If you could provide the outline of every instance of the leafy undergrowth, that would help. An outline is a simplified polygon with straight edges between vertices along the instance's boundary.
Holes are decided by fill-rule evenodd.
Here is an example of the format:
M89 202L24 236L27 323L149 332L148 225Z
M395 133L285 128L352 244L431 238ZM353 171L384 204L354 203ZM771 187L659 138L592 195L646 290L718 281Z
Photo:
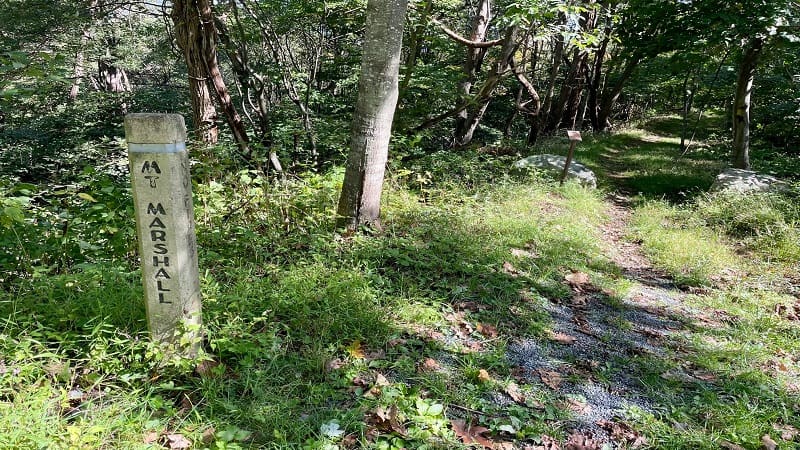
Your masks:
M83 187L56 191L30 185L3 186L5 213L2 230L4 276L0 281L0 448L320 448L476 448L531 449L625 447L660 448L717 448L726 443L756 448L764 437L791 446L799 427L800 342L796 204L776 198L768 205L701 196L678 206L642 195L627 234L668 275L646 268L636 275L608 253L617 243L603 230L613 218L602 195L568 183L563 188L536 178L508 178L510 160L477 153L431 155L391 169L385 196L383 233L337 236L331 227L341 171L276 184L255 172L202 168L195 185L206 341L199 361L183 361L147 339L139 276L131 250L125 181L90 174ZM595 167L614 167L652 152L645 171L658 171L658 160L673 166L674 142L662 142L653 132L633 131L590 141L589 160L601 148L617 160L594 159ZM606 176L607 186L641 178L634 164L622 182ZM683 169L699 175L696 160Z

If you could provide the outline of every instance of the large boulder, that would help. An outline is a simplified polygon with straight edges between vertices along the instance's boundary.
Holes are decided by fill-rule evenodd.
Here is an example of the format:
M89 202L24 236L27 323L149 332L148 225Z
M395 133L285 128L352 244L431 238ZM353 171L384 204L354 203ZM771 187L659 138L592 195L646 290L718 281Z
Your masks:
M713 191L729 191L741 193L754 192L778 192L783 191L789 188L788 184L779 180L772 176L761 174L748 170L729 168L718 175L710 190Z
M552 154L542 154L527 157L514 163L513 168L515 171L522 172L530 170L539 170L560 177L566 162L566 157ZM567 179L573 179L583 186L594 189L597 185L597 180L594 172L589 169L585 166L573 160L570 165L567 175Z

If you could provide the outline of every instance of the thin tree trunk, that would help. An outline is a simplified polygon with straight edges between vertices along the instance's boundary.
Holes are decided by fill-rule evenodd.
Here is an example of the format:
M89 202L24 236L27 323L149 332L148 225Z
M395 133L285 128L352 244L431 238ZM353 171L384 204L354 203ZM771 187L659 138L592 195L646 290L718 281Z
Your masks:
M630 78L641 61L641 58L637 53L628 60L624 70L611 89L603 92L602 99L598 114L597 123L598 127L596 131L606 131L610 125L610 118L614 105L618 99L625 85Z
M454 137L454 147L463 147L469 144L491 101L493 93L496 87L502 80L508 72L509 64L517 45L515 38L518 26L511 26L506 31L500 55L493 67L486 80L482 85L477 97L478 102L476 107L465 109L466 117L461 126Z
M553 51L553 58L550 73L548 78L547 89L544 100L542 109L540 114L531 117L531 121L530 128L527 139L527 143L531 145L535 144L539 136L542 124L547 122L552 106L552 100L554 95L556 79L560 68L564 50L564 42L563 35L556 35L556 42Z
M469 46L466 49L466 55L463 66L463 78L459 85L459 93L461 97L461 101L466 101L471 95L471 90L481 66L484 57L486 53L486 49ZM469 41L476 42L484 41L488 30L489 23L492 17L492 4L491 0L480 0L475 18L474 18ZM456 120L454 145L458 146L459 136L466 136L468 127L468 113L466 109L458 113Z
M736 91L733 108L733 152L732 159L733 167L741 169L750 169L749 147L750 139L750 103L755 72L763 47L763 37L754 37L750 42L745 50L737 78Z
M341 194L337 210L337 227L354 230L363 225L380 228L380 202L393 117L398 95L399 66L407 0L369 0L367 4L367 18L357 104L353 118L351 145Z
M403 73L403 77L399 87L400 96L402 98L409 85L420 54L424 38L426 25L429 17L432 11L433 4L433 0L426 0L420 16L418 24L414 28L409 37L408 54Z

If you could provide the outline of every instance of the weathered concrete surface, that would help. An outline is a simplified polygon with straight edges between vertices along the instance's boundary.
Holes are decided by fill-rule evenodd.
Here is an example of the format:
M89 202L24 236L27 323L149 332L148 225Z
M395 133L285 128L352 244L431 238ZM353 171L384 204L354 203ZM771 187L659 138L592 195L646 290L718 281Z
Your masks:
M192 197L188 155L183 145L186 135L183 119L180 115L156 114L130 114L125 119L126 137L128 141L130 167L148 321L150 331L153 339L170 342L181 336L181 346L193 354L200 347L201 299Z
M557 177L561 175L566 161L566 157L558 155L546 154L540 154L527 157L514 163L513 168L516 171L524 171L533 169L540 170L553 175ZM597 180L594 172L584 165L572 160L566 179L573 179L585 187L596 188L597 184Z
M710 190L713 191L730 191L742 193L751 192L779 192L788 189L789 185L772 176L761 174L748 170L729 168L718 175Z

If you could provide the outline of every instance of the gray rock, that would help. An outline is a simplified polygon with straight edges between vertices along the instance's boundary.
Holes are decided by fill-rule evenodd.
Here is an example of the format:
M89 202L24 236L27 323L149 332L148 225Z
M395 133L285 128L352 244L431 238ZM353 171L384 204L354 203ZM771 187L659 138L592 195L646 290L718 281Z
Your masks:
M789 188L788 184L779 180L772 176L761 174L748 170L729 168L718 175L711 188L711 192L724 191L730 191L742 193L751 192L778 192L783 191Z
M527 157L514 163L513 168L516 171L538 170L555 175L557 177L561 175L566 161L566 157L558 155L546 154L540 154ZM584 165L572 160L566 179L573 179L583 186L594 189L597 185L597 181L594 172L589 169Z

